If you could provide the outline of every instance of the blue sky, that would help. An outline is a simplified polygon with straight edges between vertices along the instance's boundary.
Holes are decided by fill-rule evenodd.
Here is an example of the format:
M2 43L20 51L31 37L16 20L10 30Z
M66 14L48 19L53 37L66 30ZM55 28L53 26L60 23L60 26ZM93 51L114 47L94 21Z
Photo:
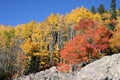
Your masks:
M69 12L77 7L79 7L83 6L89 9L90 9L93 4L96 8L102 3L103 3L106 9L109 9L110 8L110 4L111 0L0 0L0 24L15 26L19 24L22 24L30 22L32 20L36 20L34 21L40 22L46 19L48 15L49 16L52 13L58 13L62 14L71 13ZM117 0L117 8L120 8L119 3L120 5L120 0Z

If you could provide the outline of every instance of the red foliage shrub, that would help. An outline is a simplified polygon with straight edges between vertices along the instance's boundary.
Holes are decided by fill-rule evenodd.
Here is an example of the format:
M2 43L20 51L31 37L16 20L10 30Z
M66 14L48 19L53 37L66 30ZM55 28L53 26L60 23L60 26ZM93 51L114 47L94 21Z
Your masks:
M82 62L86 62L94 58L97 58L99 52L103 51L104 50L108 47L108 42L110 34L108 30L108 29L103 26L99 25L97 25L90 19L86 19L88 20L81 20L78 25L79 26L75 27L75 30L79 32L83 31L82 32L82 35L81 33L73 38L73 40L66 42L66 43L63 50L60 52L60 56L66 63L71 64L76 64ZM61 72L62 70L65 71L63 69L59 69ZM63 66L64 66L64 64L60 64ZM67 69L68 71L68 68Z
M63 63L62 64L58 64L58 70L62 72L68 72L70 68L71 67L67 64Z

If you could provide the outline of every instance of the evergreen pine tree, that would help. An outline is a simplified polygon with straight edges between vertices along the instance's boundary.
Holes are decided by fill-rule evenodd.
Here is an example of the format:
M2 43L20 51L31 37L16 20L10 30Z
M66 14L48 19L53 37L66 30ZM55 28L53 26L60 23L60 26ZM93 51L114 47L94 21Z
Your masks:
M111 0L111 6L110 10L111 16L111 23L109 25L111 30L115 30L114 29L116 25L116 23L112 21L117 20L117 16L116 7L116 0Z
M103 4L100 4L99 8L96 10L101 14L103 14L105 12L105 8Z
M95 14L96 12L96 10L94 6L91 7L91 12Z
M35 73L38 72L39 65L40 61L39 62L40 58L41 57L36 56L32 56L28 67L24 72L24 73L22 74L27 75L31 73Z
M116 0L111 0L111 10L110 8L111 17L112 19L116 19L117 21L117 17L116 6Z

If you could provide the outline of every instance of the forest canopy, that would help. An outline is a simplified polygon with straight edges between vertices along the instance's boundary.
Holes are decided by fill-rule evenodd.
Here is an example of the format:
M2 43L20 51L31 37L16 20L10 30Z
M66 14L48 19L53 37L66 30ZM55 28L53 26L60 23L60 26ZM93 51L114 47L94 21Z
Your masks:
M112 55L112 54L120 52L120 21L120 10L115 8L115 5L111 5L111 8L109 12L109 10L105 10L104 5L101 4L97 11L93 5L91 10L89 10L84 7L79 7L73 10L69 13L65 15L55 14L50 14L43 22L39 22L31 21L29 23L25 24L20 24L16 26L15 27L11 26L0 25L0 63L2 66L0 65L0 76L4 76L3 73L6 75L10 74L13 78L17 77L23 74L26 75L31 73L35 73L39 71L44 70L51 67L52 66L57 66L59 71L64 72L68 72L74 68L75 65L79 68L83 68L83 64L87 64L102 57L106 55ZM78 64L82 64L80 65L78 67ZM114 4L114 0L112 0L113 2Z

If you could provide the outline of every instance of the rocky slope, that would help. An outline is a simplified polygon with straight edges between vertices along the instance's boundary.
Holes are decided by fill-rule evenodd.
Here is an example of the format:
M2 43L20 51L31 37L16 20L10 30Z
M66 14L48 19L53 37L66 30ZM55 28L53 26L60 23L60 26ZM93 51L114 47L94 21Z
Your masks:
M72 72L70 73L61 73L57 72L57 71L56 67L53 67L44 71L38 72L40 73L32 74L31 74L27 76L22 76L17 79L14 80L120 80L120 54L115 54L111 56L106 56L101 59L89 64L80 70L80 71L73 74Z
M101 59L94 62L90 64L85 67L79 72L77 74L77 79L75 80L120 80L120 54L115 54L111 56L106 56Z

